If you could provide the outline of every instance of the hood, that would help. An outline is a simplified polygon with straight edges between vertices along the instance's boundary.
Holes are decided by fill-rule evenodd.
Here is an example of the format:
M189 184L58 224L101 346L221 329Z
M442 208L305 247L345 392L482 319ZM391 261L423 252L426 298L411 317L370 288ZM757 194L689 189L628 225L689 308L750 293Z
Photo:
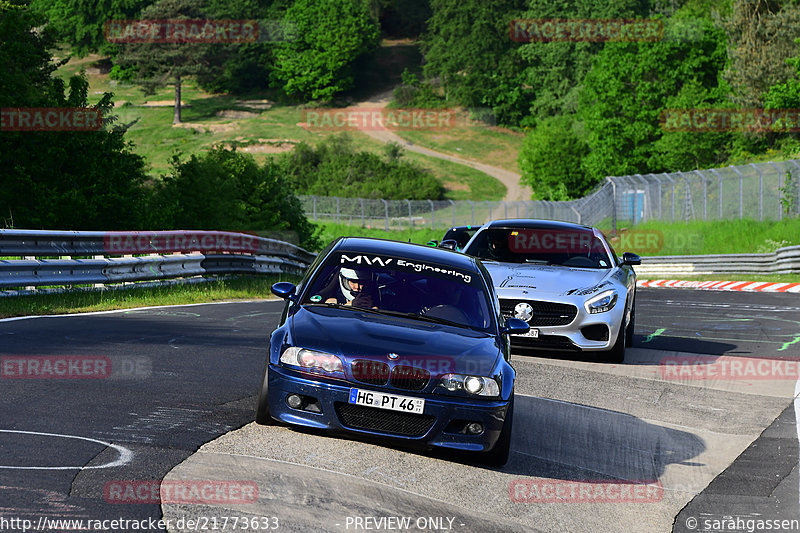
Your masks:
M347 366L354 359L380 360L391 365L399 364L427 368L434 376L449 373L469 373L475 375L489 375L502 352L495 338L488 334L472 330L405 318L335 308L313 306L301 308L291 316L291 341L293 345L335 354L344 359ZM398 358L391 359L387 356L396 353Z
M489 272L495 286L500 294L508 291L503 289L534 290L540 294L553 294L563 296L584 289L589 289L598 285L611 275L614 269L591 269L528 264L502 263L483 260L483 264Z

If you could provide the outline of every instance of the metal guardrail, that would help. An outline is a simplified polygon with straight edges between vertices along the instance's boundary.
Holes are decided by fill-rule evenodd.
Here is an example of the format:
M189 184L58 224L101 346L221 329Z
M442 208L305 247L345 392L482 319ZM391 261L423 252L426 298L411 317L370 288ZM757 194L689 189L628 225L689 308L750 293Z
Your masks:
M117 283L236 273L273 274L284 273L301 274L316 255L290 243L241 233L210 231L100 232L72 231L0 230L0 257L21 257L21 259L0 259L0 288Z
M773 274L800 274L800 246L783 247L772 253L760 254L727 254L684 256L662 256L644 257L642 265L635 267L636 274L643 277L689 275L743 274L748 275Z

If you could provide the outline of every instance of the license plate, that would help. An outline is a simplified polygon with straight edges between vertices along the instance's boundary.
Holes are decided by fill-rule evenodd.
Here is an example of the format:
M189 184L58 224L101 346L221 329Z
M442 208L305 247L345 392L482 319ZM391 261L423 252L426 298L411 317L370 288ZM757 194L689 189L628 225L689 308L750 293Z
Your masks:
M540 330L531 328L527 333L514 335L515 336L534 338L538 338L539 336L539 331Z
M384 409L411 413L422 414L424 409L425 399L407 397L371 391L356 389L350 389L349 403L352 404L368 406Z

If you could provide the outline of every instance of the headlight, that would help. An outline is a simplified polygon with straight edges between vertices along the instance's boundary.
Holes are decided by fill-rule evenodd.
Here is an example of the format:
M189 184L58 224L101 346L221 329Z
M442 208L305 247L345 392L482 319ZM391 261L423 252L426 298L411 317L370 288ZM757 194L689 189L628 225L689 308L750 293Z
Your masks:
M328 373L343 373L343 365L341 359L336 355L306 349L298 347L288 347L282 354L279 362L289 365L312 370L322 370Z
M499 395L499 385L494 379L486 377L455 374L445 374L440 381L439 386L444 388L452 392L461 391L465 391L473 395L486 396L494 397Z
M613 290L608 290L588 300L585 304L586 311L591 314L606 312L612 309L616 304L618 297L617 291Z

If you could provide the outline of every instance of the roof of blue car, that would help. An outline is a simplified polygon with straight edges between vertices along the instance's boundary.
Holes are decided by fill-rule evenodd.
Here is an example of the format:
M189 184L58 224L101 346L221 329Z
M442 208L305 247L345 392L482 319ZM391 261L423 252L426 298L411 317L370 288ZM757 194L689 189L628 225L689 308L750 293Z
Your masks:
M416 261L427 261L473 271L478 271L474 258L454 251L418 244L372 238L354 237L348 237L341 240L334 249L338 252L344 251L365 253L384 254Z

